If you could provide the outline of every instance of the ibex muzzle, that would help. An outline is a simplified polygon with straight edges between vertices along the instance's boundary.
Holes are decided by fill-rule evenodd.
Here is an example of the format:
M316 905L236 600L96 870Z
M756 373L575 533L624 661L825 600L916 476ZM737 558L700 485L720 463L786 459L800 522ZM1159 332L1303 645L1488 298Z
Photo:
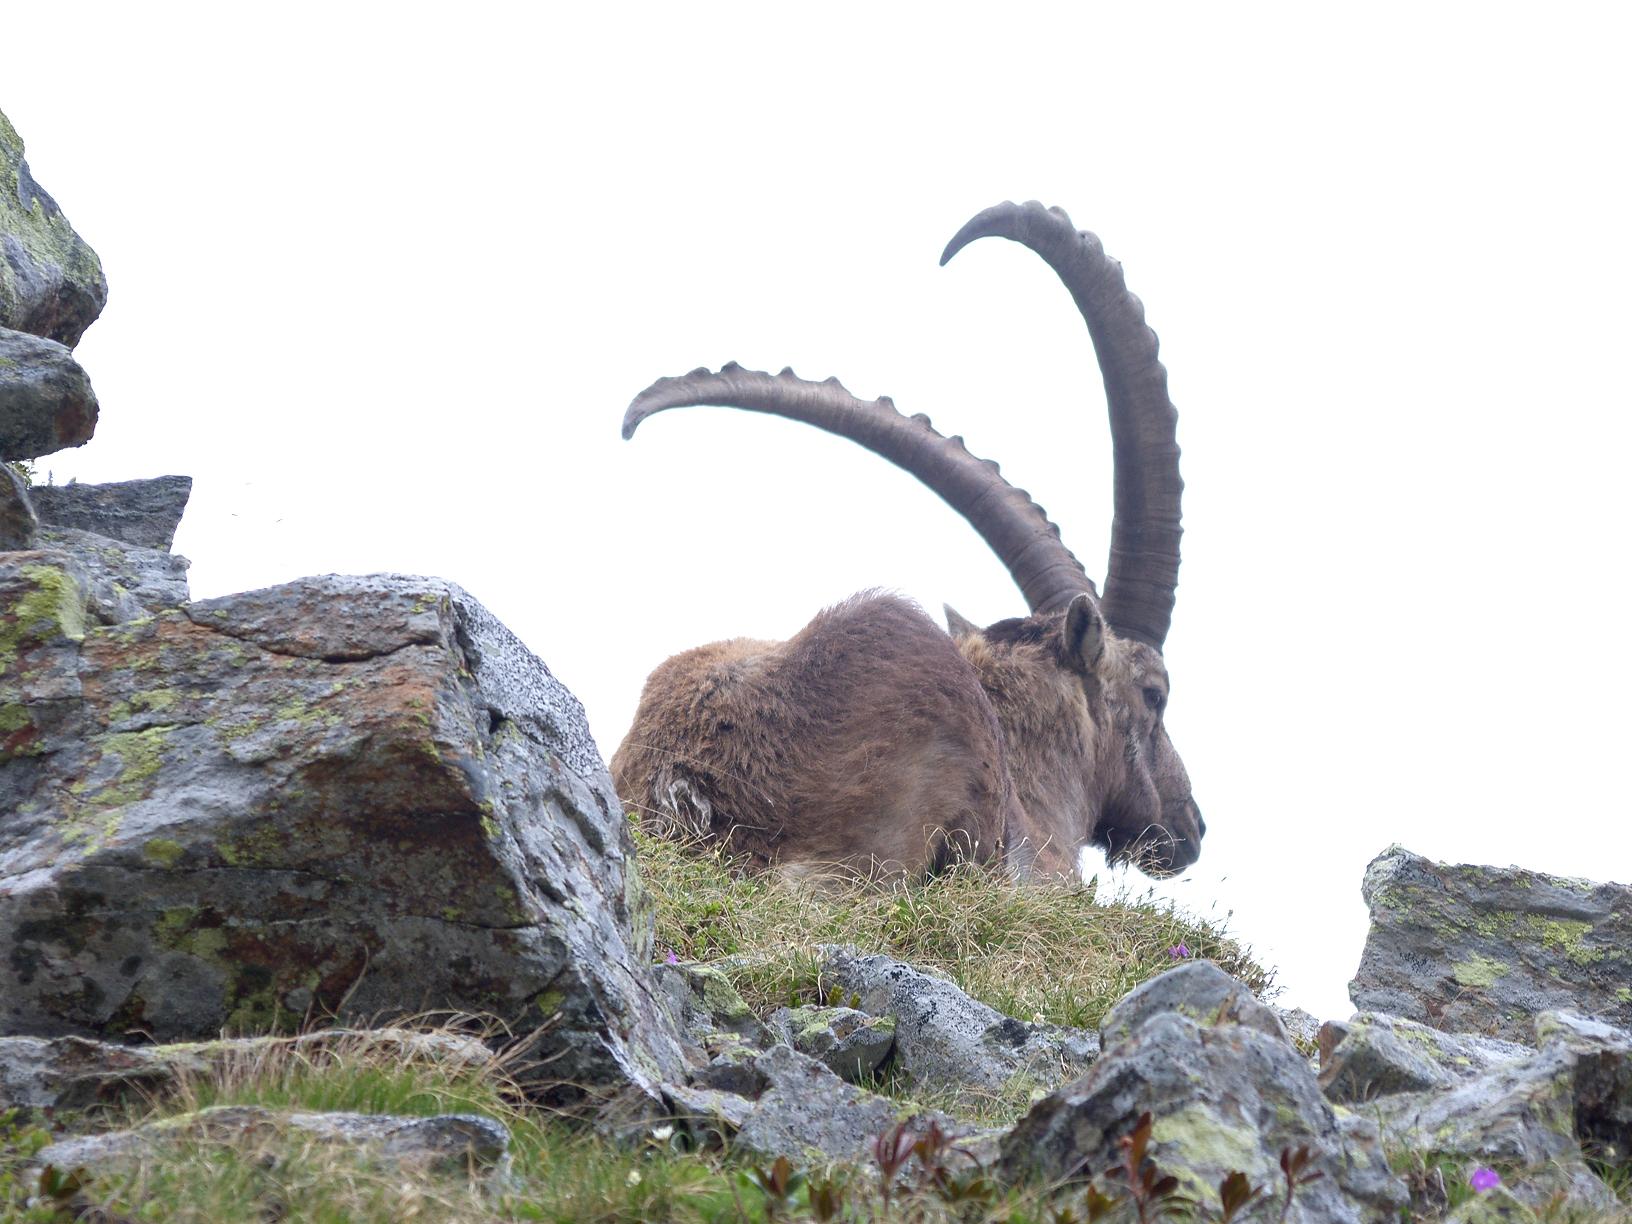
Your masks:
M1176 415L1143 309L1093 235L1076 231L1062 210L1001 204L976 216L950 241L941 263L979 236L1005 236L1033 249L1059 274L1087 323L1104 375L1115 457L1113 530L1103 599L1040 506L922 416L903 417L888 399L860 402L833 379L820 383L728 366L660 380L636 397L623 420L626 439L652 413L690 404L730 406L789 417L850 438L916 475L966 518L1001 558L1026 598L1031 615L979 629L948 609L948 634L907 600L868 592L825 610L788 642L730 640L688 651L663 663L648 680L634 723L611 763L618 794L654 829L721 841L759 864L800 871L833 868L920 875L960 858L1004 862L1018 876L1074 876L1081 847L1093 845L1156 876L1178 872L1196 860L1205 829L1184 768L1162 724L1170 686L1160 653L1175 600L1181 527Z

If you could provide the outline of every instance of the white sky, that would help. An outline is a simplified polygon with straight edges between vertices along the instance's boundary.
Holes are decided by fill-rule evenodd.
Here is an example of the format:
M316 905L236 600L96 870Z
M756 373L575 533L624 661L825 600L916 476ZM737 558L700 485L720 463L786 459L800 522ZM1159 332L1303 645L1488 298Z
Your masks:
M42 461L58 482L190 473L196 492L178 538L198 598L326 571L428 572L458 580L511 625L581 697L610 756L651 667L674 651L722 636L791 634L820 606L874 585L986 621L1024 611L1016 589L971 530L932 495L860 448L784 421L700 408L656 417L627 445L617 435L623 406L653 378L726 361L841 380L959 433L1047 507L1076 553L1097 570L1109 530L1108 434L1091 350L1070 301L1035 255L989 240L938 269L940 246L969 215L1006 197L1058 203L1120 259L1162 340L1185 453L1185 562L1167 658L1176 683L1170 721L1211 830L1198 867L1162 891L1232 923L1280 971L1287 1001L1339 1016L1364 937L1363 866L1393 840L1430 856L1632 881L1632 823L1622 785L1632 658L1625 627L1632 191L1628 188L1628 32L1618 6L1382 5L1188 5L1057 6L770 5L6 5L0 104L24 136L34 173L105 260L111 304L78 349L103 404L94 442Z

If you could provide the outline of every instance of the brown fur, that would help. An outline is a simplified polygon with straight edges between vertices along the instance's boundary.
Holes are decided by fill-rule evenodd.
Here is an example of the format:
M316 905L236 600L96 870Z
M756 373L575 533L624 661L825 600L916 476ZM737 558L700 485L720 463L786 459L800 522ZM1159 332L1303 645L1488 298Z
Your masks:
M786 643L737 639L697 648L668 659L648 679L633 726L611 762L614 783L627 804L659 831L719 841L758 864L803 870L841 867L871 874L930 874L957 858L1006 862L1017 875L1072 876L1079 848L1092 843L1159 874L1194 862L1203 828L1182 765L1160 724L1167 677L1155 650L1110 636L1091 599L1084 596L1067 611L947 634L911 602L886 594L864 593L824 611ZM1146 691L1161 696L1155 709L1146 703Z

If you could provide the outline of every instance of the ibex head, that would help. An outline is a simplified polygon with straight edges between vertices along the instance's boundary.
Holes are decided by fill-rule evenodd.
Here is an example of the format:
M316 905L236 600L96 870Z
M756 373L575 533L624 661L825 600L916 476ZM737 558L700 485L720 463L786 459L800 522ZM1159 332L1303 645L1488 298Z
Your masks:
M1196 861L1204 828L1185 770L1162 724L1170 687L1160 651L1170 623L1179 566L1180 498L1176 420L1154 334L1144 323L1143 308L1093 235L1076 231L1062 210L1006 203L977 214L947 245L942 264L979 236L1005 236L1036 251L1060 275L1088 326L1104 377L1114 452L1114 512L1108 573L1103 598L1041 507L1002 478L996 464L971 456L959 437L943 437L924 416L905 417L886 398L864 403L833 379L813 384L785 370L776 377L730 365L657 381L632 402L623 422L625 438L651 413L689 404L730 406L789 417L850 438L915 474L969 521L1003 561L1027 600L1031 615L980 629L949 611L949 628L1002 726L1004 764L1018 802L1005 809L1004 853L1018 869L1044 874L1067 874L1081 846L1092 844L1155 875L1171 874Z

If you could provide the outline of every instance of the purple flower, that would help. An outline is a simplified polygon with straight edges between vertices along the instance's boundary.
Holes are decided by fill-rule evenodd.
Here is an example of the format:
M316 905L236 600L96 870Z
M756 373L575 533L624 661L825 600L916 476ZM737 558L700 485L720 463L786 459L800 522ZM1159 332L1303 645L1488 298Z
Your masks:
M672 965L679 963L679 959L676 953L672 950L670 950L665 957L665 963Z
M1495 1171L1487 1167L1481 1166L1474 1170L1470 1178L1471 1188L1478 1193L1483 1193L1497 1187L1501 1182L1501 1178Z
M1167 950L1169 957L1173 959L1182 959L1191 957L1191 952L1187 945L1181 942L1181 943L1171 946Z

